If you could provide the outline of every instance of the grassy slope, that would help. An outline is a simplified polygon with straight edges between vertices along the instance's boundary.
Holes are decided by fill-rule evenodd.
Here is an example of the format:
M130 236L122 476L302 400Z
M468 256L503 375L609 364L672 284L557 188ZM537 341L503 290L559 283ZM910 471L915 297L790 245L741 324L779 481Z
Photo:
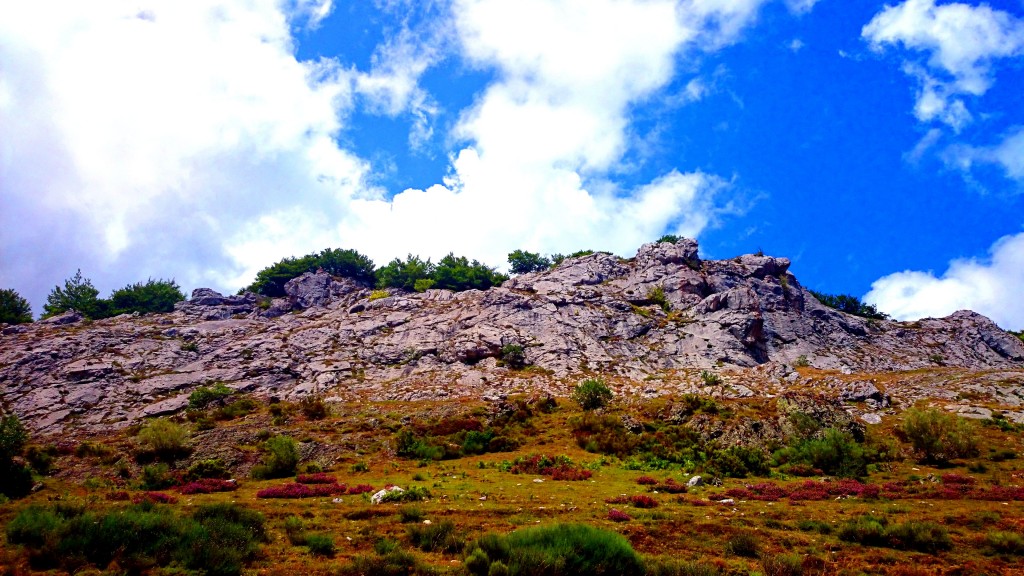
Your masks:
M342 482L353 484L424 486L434 494L431 500L419 503L371 505L367 496L345 496L337 503L330 497L292 500L256 499L256 491L288 480L248 481L242 474L238 492L178 497L177 507L184 513L198 503L232 501L260 511L266 516L272 537L261 558L248 568L258 574L331 574L360 554L374 554L374 545L383 538L393 538L437 571L459 573L462 555L414 550L398 511L415 505L434 524L448 519L456 525L458 536L468 541L488 531L508 532L520 527L557 522L582 522L625 534L636 550L645 555L704 562L738 575L763 571L762 561L726 552L737 535L752 535L762 554L794 553L802 556L806 574L1019 574L1021 557L993 555L984 548L986 534L998 530L1024 534L1024 503L945 499L860 500L855 498L818 501L773 501L740 500L728 505L709 502L708 496L765 479L727 479L724 486L693 489L686 495L654 494L635 480L642 475L685 481L690 476L679 470L643 472L625 470L617 459L584 452L571 437L567 420L580 412L566 400L553 413L535 415L521 437L526 442L515 451L424 463L393 456L393 434L406 414L482 413L477 404L395 403L336 406L328 419L307 422L297 411L285 422L273 427L265 406L246 417L216 424L219 437L244 437L267 427L322 446L314 457ZM113 466L95 457L58 456L55 475L44 480L44 488L26 498L1 506L0 523L5 524L26 505L59 499L83 501L97 509L122 505L104 499L112 490L130 489L134 480L119 479ZM954 544L950 551L930 554L842 542L836 535L800 530L800 522L813 519L833 528L864 513L887 518L891 524L912 520L929 520L947 528ZM955 473L972 476L982 485L1024 485L1024 460L1017 458L995 463L987 458L990 448L1024 454L1021 432L979 426L984 448L979 458L938 469L907 460L883 465L865 481L874 484ZM500 462L536 453L563 454L595 471L590 481L533 481L540 477L500 471ZM289 516L300 516L308 532L331 534L339 550L332 559L311 555L305 547L290 544L283 526ZM0 550L0 564L13 567L16 573L30 573L24 554L17 546L5 545ZM649 493L660 506L646 510L606 502L606 498ZM257 446L245 442L219 448L241 453L245 462L257 458ZM120 452L131 451L131 440L123 433L100 439ZM614 506L634 517L625 523L610 522L607 512ZM733 406L736 413L756 415L758 408L738 402ZM770 480L784 486L805 481L776 475ZM892 417L877 430L885 435L898 424ZM353 472L355 463L367 463L369 471Z

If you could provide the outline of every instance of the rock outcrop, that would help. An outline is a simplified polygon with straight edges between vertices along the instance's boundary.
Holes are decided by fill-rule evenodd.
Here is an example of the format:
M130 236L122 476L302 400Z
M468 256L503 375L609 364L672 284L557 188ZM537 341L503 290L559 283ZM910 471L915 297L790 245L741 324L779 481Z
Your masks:
M285 284L286 298L270 300L251 294L227 296L199 288L170 314L120 317L91 322L72 312L42 323L0 329L0 393L3 403L37 430L125 425L140 418L180 411L193 389L219 380L236 389L289 398L318 392L342 399L413 399L495 395L528 388L560 395L582 375L597 372L615 380L623 390L640 394L672 393L702 386L700 370L724 370L737 375L727 390L736 396L773 392L763 383L795 381L794 363L842 373L909 370L942 366L972 370L1004 370L1018 377L1024 369L1024 344L981 315L962 310L946 318L907 323L862 319L820 305L789 271L789 259L750 255L719 261L702 261L692 239L645 245L632 260L601 253L567 260L551 270L521 275L487 291L405 293L391 290L383 297L368 286L320 272L306 274ZM872 383L860 381L839 389L846 399L886 406L890 399ZM504 355L521 348L528 369L516 371L504 365Z

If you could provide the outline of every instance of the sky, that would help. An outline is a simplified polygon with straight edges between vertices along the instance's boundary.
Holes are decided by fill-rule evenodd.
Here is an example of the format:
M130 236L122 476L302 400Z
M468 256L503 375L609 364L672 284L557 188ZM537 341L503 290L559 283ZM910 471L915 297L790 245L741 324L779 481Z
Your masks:
M825 293L857 295L900 320L942 316L970 308L1015 331L1024 325L1024 2L821 0L224 0L193 2L146 0L0 2L0 288L14 288L39 312L50 290L80 269L102 293L151 278L173 278L187 291L202 286L233 294L274 261L331 247L356 249L380 264L411 254L437 259L451 251L503 269L512 249L558 254L593 248L631 257L640 245L670 233L698 239L703 257L718 259L759 251L789 258L801 284Z

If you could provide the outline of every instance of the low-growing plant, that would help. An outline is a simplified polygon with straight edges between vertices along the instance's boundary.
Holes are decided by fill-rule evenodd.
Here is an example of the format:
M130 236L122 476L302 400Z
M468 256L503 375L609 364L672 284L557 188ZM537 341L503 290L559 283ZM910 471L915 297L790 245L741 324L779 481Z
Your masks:
M478 576L490 576L495 565L499 566L498 572L515 567L507 573L528 576L572 576L584 574L604 575L623 574L642 574L645 570L642 560L625 538L616 533L586 525L574 524L555 524L517 530L507 535L485 534L469 546L464 565L469 573Z
M451 521L445 520L435 524L423 524L410 526L407 532L412 544L421 550L428 552L440 551L447 553L456 553L461 551L464 546L464 541L457 531L455 526Z
M138 445L137 456L140 460L157 459L170 462L187 455L191 452L189 432L182 426L167 419L158 418L151 420L138 431L137 438Z
M626 522L632 519L628 514L617 509L614 508L609 511L608 516L608 520L615 522Z
M208 387L204 386L196 389L189 395L189 409L194 410L200 410L204 409L210 404L216 402L223 402L224 399L232 395L234 391L226 386L223 382L217 382L212 386Z
M310 553L317 556L330 557L335 556L336 548L334 540L329 534L305 534L303 545L309 548Z
M601 378L591 378L583 381L577 385L572 394L572 399L581 406L584 411L594 410L603 407L612 399L613 395L606 383Z
M965 419L933 408L923 409L912 408L904 413L900 431L911 444L917 456L924 462L943 463L955 458L972 457L979 453L977 435L973 424Z
M716 373L706 370L702 370L699 375L704 386L716 386L721 384L722 380L721 376Z
M404 506L399 511L399 515L401 523L418 523L423 521L425 517L424 512L419 507L413 506Z
M281 478L294 475L300 459L298 444L293 438L285 435L279 435L268 438L263 446L264 452L262 465L254 467L252 473L253 477L258 479Z
M1016 532L1003 531L988 532L985 536L985 542L986 548L990 553L1011 555L1024 556L1024 536Z
M298 404L300 410L308 420L320 420L326 418L330 413L329 408L322 397L318 395L310 395L302 398Z
M725 548L726 553L743 557L756 558L760 552L761 546L760 539L754 534L747 532L739 532L728 539Z

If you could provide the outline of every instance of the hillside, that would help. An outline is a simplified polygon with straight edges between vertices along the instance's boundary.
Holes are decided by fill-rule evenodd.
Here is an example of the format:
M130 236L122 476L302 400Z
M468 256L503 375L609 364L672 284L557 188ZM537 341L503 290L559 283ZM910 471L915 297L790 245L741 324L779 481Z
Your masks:
M914 373L885 390L899 403L909 404L922 395L955 398L959 393L947 388L947 381L1008 406L1007 417L1024 420L1019 397L1008 392L1007 383L1021 384L1024 371L1024 343L981 316L964 310L946 318L907 323L864 319L822 306L789 271L789 259L747 254L730 260L699 260L696 242L683 238L675 243L647 243L629 260L602 253L566 260L550 270L521 275L486 291L383 292L349 279L309 273L286 284L287 298L268 300L249 293L227 297L201 288L171 313L86 321L73 312L33 324L6 327L0 331L0 387L4 404L37 431L52 432L70 427L91 430L125 426L143 417L179 413L196 387L222 382L235 390L292 400L316 393L335 401L494 398L514 392L548 392L561 397L581 378L595 373L609 379L621 395L651 396L701 390L708 372L726 383L715 393L728 397L772 395L806 380L792 371L795 365L835 372L825 384L847 397L881 397L872 374ZM923 369L938 370L939 378L921 374Z

